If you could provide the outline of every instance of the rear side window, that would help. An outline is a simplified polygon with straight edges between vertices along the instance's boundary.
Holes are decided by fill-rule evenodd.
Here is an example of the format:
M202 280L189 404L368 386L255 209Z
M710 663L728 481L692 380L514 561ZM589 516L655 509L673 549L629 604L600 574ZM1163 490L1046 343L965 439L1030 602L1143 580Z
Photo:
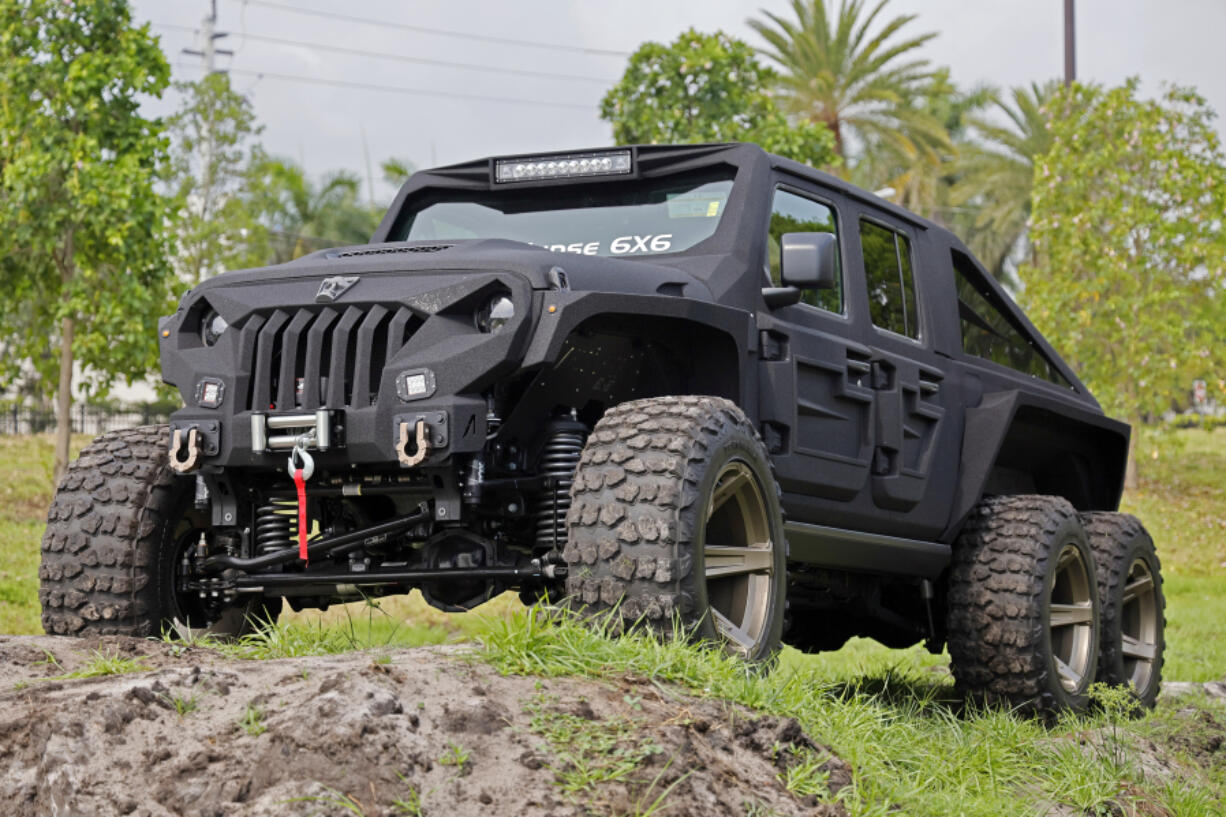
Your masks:
M919 332L911 251L909 240L905 235L870 221L861 219L859 227L871 317L874 325L894 333L915 339L919 337Z
M837 235L837 224L834 210L828 205L784 189L777 189L775 193L769 230L768 251L768 262L771 280L775 286L781 286L781 236L786 233L813 232L825 232ZM826 290L807 289L802 292L802 302L835 313L843 313L843 291L841 269L836 271L836 287Z
M982 358L1032 376L1066 387L1072 386L1015 321L1010 317L999 296L987 283L980 272L964 254L954 251L952 255L957 292L963 351L967 354Z

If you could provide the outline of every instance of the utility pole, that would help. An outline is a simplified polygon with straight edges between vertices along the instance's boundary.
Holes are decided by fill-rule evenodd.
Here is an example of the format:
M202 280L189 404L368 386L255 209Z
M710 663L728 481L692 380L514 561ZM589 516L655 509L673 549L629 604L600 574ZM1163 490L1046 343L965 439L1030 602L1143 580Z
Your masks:
M1066 87L1071 85L1076 80L1075 37L1074 0L1064 0L1064 82Z
M210 0L210 12L202 21L202 41L200 50L192 49L182 49L183 54L199 57L203 59L206 76L216 72L215 59L216 55L233 56L233 51L215 48L216 41L229 36L229 32L216 32L217 15L216 10L216 0Z

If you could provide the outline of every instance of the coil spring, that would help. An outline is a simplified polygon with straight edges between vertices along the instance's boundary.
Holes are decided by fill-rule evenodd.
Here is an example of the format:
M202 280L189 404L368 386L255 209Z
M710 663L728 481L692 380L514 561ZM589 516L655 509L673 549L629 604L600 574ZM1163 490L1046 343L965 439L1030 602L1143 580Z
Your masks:
M566 540L566 516L571 504L570 491L588 432L584 425L574 420L558 420L550 423L547 431L548 437L538 461L538 474L553 477L556 481L554 489L545 491L539 498L536 512L536 544L538 549L546 550L556 548L561 549Z
M297 504L295 499L271 497L264 504L257 507L255 517L255 554L260 555L286 549L294 546L296 540L294 535L297 515Z

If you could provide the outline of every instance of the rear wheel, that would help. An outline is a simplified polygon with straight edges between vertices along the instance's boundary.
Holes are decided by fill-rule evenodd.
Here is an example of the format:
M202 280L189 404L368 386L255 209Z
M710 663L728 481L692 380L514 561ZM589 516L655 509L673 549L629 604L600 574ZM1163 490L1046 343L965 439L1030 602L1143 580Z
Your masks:
M1089 688L1096 678L1099 643L1099 599L1093 555L1076 511L1063 498L1025 495L986 498L971 513L956 544L950 575L947 621L949 648L956 685L969 696L1030 710L1081 709L1087 705Z
M1103 603L1102 632L1098 674L1099 680L1114 685L1130 685L1141 703L1148 707L1154 706L1159 691L1164 654L1164 599L1159 561L1151 538L1138 519L1128 514L1097 512L1082 515L1096 561L1099 591Z
M644 620L666 632L676 617L685 629L701 639L723 644L731 652L756 662L768 660L777 651L782 633L786 571L782 515L767 452L747 418L732 402L721 398L688 396L645 399L622 404L608 412L589 437L573 484L565 557L569 566L567 589L570 598L591 614L617 609L624 620Z
M224 608L205 606L196 595L179 593L175 584L181 558L207 528L207 517L194 508L194 481L177 476L169 466L167 426L149 426L104 434L93 441L69 467L53 499L41 547L40 594L43 627L48 634L157 636L168 630L179 634L237 636L251 628L255 620L271 620L275 609L255 600Z

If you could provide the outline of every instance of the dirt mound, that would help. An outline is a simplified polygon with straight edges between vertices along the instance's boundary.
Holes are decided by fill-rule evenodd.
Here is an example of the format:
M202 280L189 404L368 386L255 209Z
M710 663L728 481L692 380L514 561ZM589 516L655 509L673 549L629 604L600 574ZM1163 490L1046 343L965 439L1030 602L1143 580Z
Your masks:
M849 766L809 739L794 720L764 717L739 707L692 697L633 677L609 681L504 677L452 647L265 661L231 661L210 651L131 639L76 640L43 638L0 638L0 810L7 817L42 815L233 817L237 815L366 815L615 814L645 812L658 802L657 815L843 815L843 807L790 793L780 781L790 776L799 791L836 791L851 781ZM100 656L146 670L88 678L64 677L102 668Z

